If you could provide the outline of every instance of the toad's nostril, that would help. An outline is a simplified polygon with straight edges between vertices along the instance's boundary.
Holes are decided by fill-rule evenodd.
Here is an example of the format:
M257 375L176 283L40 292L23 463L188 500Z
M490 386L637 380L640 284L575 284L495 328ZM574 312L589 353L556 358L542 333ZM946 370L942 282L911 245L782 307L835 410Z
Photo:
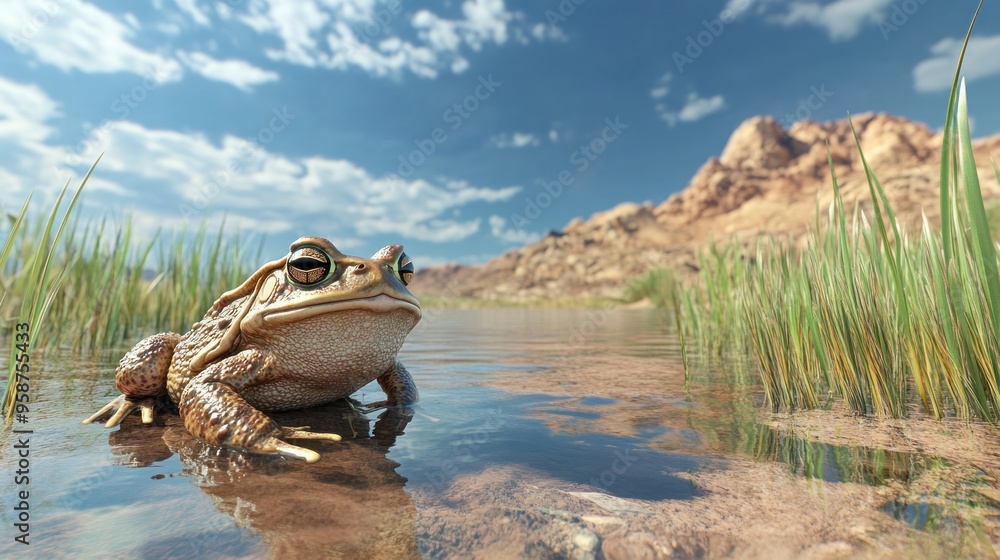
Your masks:
M359 263L359 264L355 266L354 273L357 274L361 274L365 273L366 265L363 263Z

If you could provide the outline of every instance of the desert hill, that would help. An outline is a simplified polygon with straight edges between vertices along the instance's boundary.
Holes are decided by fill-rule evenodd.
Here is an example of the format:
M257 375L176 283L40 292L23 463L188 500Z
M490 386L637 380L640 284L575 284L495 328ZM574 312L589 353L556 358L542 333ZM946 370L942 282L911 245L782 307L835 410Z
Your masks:
M822 209L827 209L833 197L825 142L829 144L840 187L850 208L857 200L867 207L868 185L848 120L827 122L801 121L786 130L771 117L754 117L739 125L718 157L711 157L694 175L687 187L659 204L626 202L586 219L576 218L559 231L479 266L444 265L420 270L412 286L415 294L514 300L620 295L624 281L653 267L669 265L681 271L697 269L694 251L714 241L725 241L736 235L746 238L760 233L800 237L815 220L817 195ZM884 114L864 114L852 117L866 158L884 187L899 221L912 225L920 219L921 210L937 223L941 136L923 124ZM988 156L1000 157L1000 135L973 142L985 198L1000 198L1000 189Z

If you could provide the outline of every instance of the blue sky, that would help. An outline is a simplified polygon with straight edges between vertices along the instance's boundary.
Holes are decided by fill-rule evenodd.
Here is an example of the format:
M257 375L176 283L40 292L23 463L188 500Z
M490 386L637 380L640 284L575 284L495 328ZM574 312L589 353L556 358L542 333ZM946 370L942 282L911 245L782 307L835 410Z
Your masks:
M141 233L225 221L230 228L265 233L267 255L281 255L300 234L326 236L346 252L367 255L388 243L403 243L416 263L483 262L580 217L627 200L659 202L681 189L708 157L719 154L733 128L749 117L768 113L786 124L803 117L827 121L870 110L901 115L940 127L957 52L977 2L969 0L754 0L613 2L609 0L228 0L86 1L78 0L6 0L0 27L0 205L10 211L32 190L49 201L69 176L79 177L100 152L106 152L83 200L86 215L134 216ZM1000 6L989 2L982 14L965 64L976 136L1000 132Z

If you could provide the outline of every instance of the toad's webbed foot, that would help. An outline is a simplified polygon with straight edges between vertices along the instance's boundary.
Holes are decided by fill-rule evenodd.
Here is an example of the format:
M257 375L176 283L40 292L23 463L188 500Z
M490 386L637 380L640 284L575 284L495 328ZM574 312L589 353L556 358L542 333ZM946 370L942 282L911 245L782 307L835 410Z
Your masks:
M248 448L248 450L259 453L272 454L278 454L283 456L301 459L308 463L315 463L320 457L319 453L309 449L290 444L277 437L271 436L259 442L255 448ZM334 441L342 441L341 435L336 434L304 431L309 426L296 428L286 427L278 427L281 431L281 437L288 439L314 439Z
M81 422L84 424L88 424L107 416L112 410L116 411L105 424L105 427L110 428L118 425L129 413L138 408L141 412L142 422L145 424L152 424L154 420L154 416L155 398L151 397L135 398L130 398L123 394L110 402L97 412Z

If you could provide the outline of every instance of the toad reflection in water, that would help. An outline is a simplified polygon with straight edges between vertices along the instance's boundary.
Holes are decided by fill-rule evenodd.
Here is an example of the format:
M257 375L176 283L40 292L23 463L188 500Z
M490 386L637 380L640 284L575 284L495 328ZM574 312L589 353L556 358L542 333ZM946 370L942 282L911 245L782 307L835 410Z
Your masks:
M386 453L402 433L412 416L406 409L390 408L382 413L373 428L351 403L342 401L306 410L274 414L275 421L297 424L307 421L315 428L356 435L319 463L309 465L279 457L252 455L204 444L189 434L176 416L166 416L164 429L143 427L136 418L122 423L121 429L108 435L111 445L123 462L138 467L152 466L176 453L185 467L182 474L189 477L214 503L221 512L233 518L237 525L259 532L268 548L268 558L418 558L414 500L402 490L407 480L394 471L400 465L386 457ZM246 544L228 526L146 543L138 550L140 557L169 557L244 556Z

